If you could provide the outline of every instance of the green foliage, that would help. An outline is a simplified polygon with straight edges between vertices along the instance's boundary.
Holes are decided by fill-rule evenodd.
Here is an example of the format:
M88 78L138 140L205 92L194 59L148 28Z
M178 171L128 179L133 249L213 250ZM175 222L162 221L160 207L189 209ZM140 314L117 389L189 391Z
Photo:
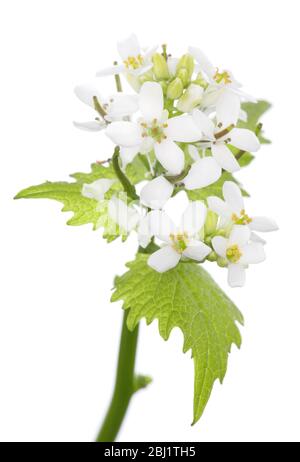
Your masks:
M242 108L247 114L248 118L247 122L239 121L238 127L243 128L247 128L255 132L256 132L257 126L260 121L261 117L271 108L271 104L264 100L260 100L256 103L247 102L242 104ZM269 144L272 142L264 137L262 131L258 135L259 141L260 139L261 144Z
M85 197L81 194L83 183L90 183L102 178L116 179L116 183L112 187L105 196L108 200L112 195L121 190L121 185L117 180L113 169L110 164L107 168L99 164L92 164L90 173L75 173L70 176L76 180L75 182L48 182L24 189L17 194L15 199L26 198L45 198L60 201L63 205L62 211L67 212L73 212L73 216L68 220L67 224L76 226L91 223L94 230L103 227L103 237L110 242L120 235L124 241L126 235L113 223L108 214L108 204L107 200L99 201Z
M143 317L149 325L154 319L158 319L160 336L167 341L174 326L180 328L184 337L183 351L186 352L191 349L194 362L195 375L194 386L194 416L193 423L197 422L201 416L211 393L214 382L218 379L222 382L226 372L228 356L233 343L239 347L241 343L241 337L235 322L243 323L243 317L237 308L216 284L206 271L196 263L179 263L176 268L162 274L156 272L147 265L148 256L144 254L138 254L136 260L128 264L129 271L115 280L115 291L112 296L112 301L124 300L124 308L129 310L127 321L128 328L132 331Z
M218 181L204 188L186 191L189 199L194 201L197 200L206 200L210 196L215 196L219 197L223 199L223 194L222 189L225 181L233 181L238 184L238 183L231 173L223 172L221 176ZM241 190L244 196L250 196L245 190Z

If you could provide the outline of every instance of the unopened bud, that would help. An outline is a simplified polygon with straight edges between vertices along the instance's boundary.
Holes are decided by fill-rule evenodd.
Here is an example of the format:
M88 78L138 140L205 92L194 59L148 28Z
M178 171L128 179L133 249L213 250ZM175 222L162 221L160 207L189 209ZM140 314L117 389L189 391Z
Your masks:
M181 80L184 87L187 87L190 81L189 77L188 72L186 69L182 68L180 70L176 72L176 76Z
M190 84L188 88L187 88L185 92L179 100L177 104L177 107L179 111L184 112L189 112L198 105L199 105L202 99L203 92L203 88L198 85L192 84Z
M228 266L228 262L227 259L220 257L219 258L218 256L217 261L218 266L224 268Z
M168 87L168 83L165 81L163 80L159 82L160 85L163 91L164 96L168 95L167 94Z
M140 76L139 75L139 80L141 84L141 85L146 82L148 81L152 81L154 80L152 71L151 70L145 73Z
M204 78L201 72L199 74L198 72L196 79L192 82L195 84L200 86L204 89L206 89L208 87L208 83Z
M216 229L218 220L218 215L214 212L210 210L207 213L206 219L204 227L205 229L205 233L208 235L212 234Z
M187 54L186 54L182 56L177 65L176 71L178 75L178 72L179 74L181 70L185 70L187 74L187 79L190 80L194 71L194 59L191 55Z
M182 82L180 78L176 77L168 86L167 91L167 98L174 100L180 98L183 92L183 86Z
M153 67L153 71L155 75L155 77L159 80L166 80L170 77L167 63L165 57L158 53L155 53L152 57Z
M217 261L218 257L215 251L213 251L206 257L208 261L213 262Z

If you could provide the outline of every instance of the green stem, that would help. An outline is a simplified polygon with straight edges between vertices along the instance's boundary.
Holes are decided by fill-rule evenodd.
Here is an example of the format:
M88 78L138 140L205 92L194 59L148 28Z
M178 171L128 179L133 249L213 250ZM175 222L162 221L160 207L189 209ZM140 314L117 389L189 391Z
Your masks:
M119 74L115 74L115 79L116 87L118 92L122 92L122 86L120 76ZM119 63L116 61L115 60L114 65L116 65Z
M114 170L118 178L122 185L124 190L128 195L131 199L135 200L139 199L139 197L136 193L135 187L132 185L124 173L121 169L119 163L119 158L120 148L117 146L114 151L113 157L112 158L112 162Z
M143 382L141 386L138 386L134 375L134 371L138 334L138 325L133 332L128 330L126 322L127 320L127 310L124 312L122 330L119 351L116 378L114 390L110 405L103 423L96 440L98 442L114 442L119 431L123 421L132 396L136 391L146 385Z

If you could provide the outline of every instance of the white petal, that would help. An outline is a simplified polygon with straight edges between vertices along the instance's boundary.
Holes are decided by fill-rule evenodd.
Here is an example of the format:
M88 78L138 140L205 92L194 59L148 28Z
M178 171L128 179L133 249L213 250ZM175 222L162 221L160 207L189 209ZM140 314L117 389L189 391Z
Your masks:
M239 149L246 151L253 152L259 151L260 145L259 141L256 135L251 131L247 129L234 128L227 136L231 139L230 144L231 144Z
M135 123L127 121L118 121L110 124L107 128L105 134L117 145L128 147L136 146L140 145L142 141L141 130L139 125Z
M207 255L211 254L211 248L204 243L200 241L192 241L184 251L183 254L186 257L199 261L201 261L205 259Z
M208 206L210 210L227 219L230 219L232 215L232 211L228 204L217 196L211 196L207 198Z
M193 47L189 47L189 52L196 60L199 64L202 71L203 70L207 75L208 76L212 78L214 76L215 72L215 68L208 59L205 55L199 48Z
M98 97L96 98L100 101L101 100L101 96L98 90L95 86L87 84L85 85L79 85L74 88L74 92L75 94L83 103L88 105L94 108L93 96L94 97Z
M242 122L247 122L248 118L248 115L246 111L242 109L241 108L239 115L239 120L244 121Z
M250 229L261 232L268 232L275 231L279 229L277 223L272 219L265 217L253 217L251 222L249 226L251 228Z
M168 58L167 62L170 75L173 76L176 74L176 70L178 62L179 61L178 58L168 57Z
M174 186L162 176L159 176L146 184L142 189L140 193L140 197L142 204L153 209L161 209L167 201L172 195L174 188Z
M83 184L82 191L82 195L85 197L98 200L99 201L103 199L105 194L110 188L115 181L114 180L106 179L100 179L93 182L94 183Z
M212 154L214 158L223 169L231 173L236 171L240 169L240 167L236 159L232 153L229 149L225 144L213 144L211 148L212 150Z
M190 115L181 115L167 120L168 127L165 130L165 134L171 139L175 141L182 142L194 142L200 140L201 136L201 132L196 125L193 119Z
M192 236L199 232L203 226L206 218L207 209L204 203L200 201L191 201L182 216L180 228L182 232L186 232L190 236Z
M242 265L236 264L229 264L228 267L228 284L232 287L240 287L244 286L246 273L245 269Z
M123 40L118 42L117 44L117 48L120 55L123 60L126 60L129 56L135 57L142 53L141 52L140 46L137 38L135 34L132 34Z
M212 245L216 253L223 258L226 258L226 252L228 244L228 239L225 238L221 236L216 236L212 238Z
M120 156L122 164L123 169L125 169L128 164L132 162L136 155L138 154L139 150L139 146L135 146L133 147L121 147L120 150Z
M223 196L225 200L230 207L232 211L239 215L244 208L244 202L241 191L237 184L231 181L225 181L223 187Z
M108 108L108 116L111 120L116 119L120 119L127 115L131 115L136 112L139 108L137 95L126 95L122 93L114 95L109 99Z
M251 232L250 239L250 241L256 243L260 243L264 245L266 244L266 241L260 237L260 236L253 232Z
M234 225L229 238L229 246L232 245L236 244L240 247L242 247L247 244L250 238L250 234L251 234L250 230L248 226L242 225Z
M165 246L155 252L149 257L148 261L148 265L155 270L160 273L165 272L175 267L178 263L181 257L179 253L178 253L170 246Z
M187 175L183 181L186 187L186 189L191 190L205 187L216 182L220 178L222 171L220 166L213 157L207 157L200 159L192 165Z
M240 109L241 105L239 96L229 90L225 90L227 91L223 91L218 99L216 110L217 122L222 124L222 128L226 128L233 124L236 125L240 114Z
M179 111L189 113L198 105L202 102L202 99L204 91L203 88L198 85L191 83L188 87L184 93L177 102L176 106Z
M136 69L129 69L128 72L138 77L147 72L153 67L153 63L151 61L149 64L143 65L140 67Z
M152 236L149 223L149 218L148 214L142 218L139 223L138 230L138 241L140 246L144 248L146 248L150 242Z
M159 45L155 45L145 50L144 55L143 55L145 60L149 60L155 52L157 50L158 46Z
M126 68L125 65L121 64L119 65L115 65L104 68L98 71L96 74L97 77L107 76L119 74L125 71Z
M200 160L199 152L197 148L193 145L191 143L188 147L188 151L190 156L193 160L193 161L197 162L196 161Z
M86 131L93 132L97 132L102 130L106 127L106 123L102 121L95 121L97 120L93 121L81 122L74 121L73 124L76 128Z
M155 236L162 241L169 243L170 241L170 235L176 233L176 226L166 213L160 210L154 210L148 213L149 228L151 235Z
M108 213L111 219L120 226L121 229L128 232L135 228L139 221L140 217L136 210L132 207L128 207L126 203L114 196L109 202L108 207Z
M246 265L249 264L255 264L260 263L264 261L266 257L265 256L264 248L263 244L259 243L249 243L242 247L241 252L242 252L242 256L240 260L241 263Z
M205 136L211 140L214 140L214 137L215 125L209 117L203 112L198 109L194 109L192 113L194 120L197 125L199 129Z
M185 163L184 154L181 149L176 143L168 139L160 143L155 143L154 148L156 157L161 164L167 171L170 175L177 175L181 173L184 167L184 161Z
M143 117L147 121L151 121L154 119L160 120L162 116L163 111L164 101L162 89L160 85L156 82L145 82L142 86L140 91L139 98L139 104Z

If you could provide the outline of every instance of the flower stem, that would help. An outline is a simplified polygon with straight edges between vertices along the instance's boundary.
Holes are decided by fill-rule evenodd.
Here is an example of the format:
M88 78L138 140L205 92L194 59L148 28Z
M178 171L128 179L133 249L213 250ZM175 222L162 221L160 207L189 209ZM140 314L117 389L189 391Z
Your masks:
M138 386L137 381L134 375L134 370L136 353L138 336L138 325L133 332L128 330L126 323L127 317L127 309L124 313L119 352L116 377L114 390L110 405L103 423L96 440L98 442L114 442L119 431L125 416L128 406L132 396L138 389L143 388L152 380L144 377L141 382L139 375L139 380L140 386Z
M120 76L119 74L115 74L115 79L116 87L118 92L122 92L122 86ZM114 65L116 65L119 63L116 61L114 61Z
M112 158L112 162L114 170L118 178L122 185L124 190L132 200L136 200L140 198L139 197L136 193L135 187L132 185L124 173L121 169L119 163L119 158L120 148L116 147Z

